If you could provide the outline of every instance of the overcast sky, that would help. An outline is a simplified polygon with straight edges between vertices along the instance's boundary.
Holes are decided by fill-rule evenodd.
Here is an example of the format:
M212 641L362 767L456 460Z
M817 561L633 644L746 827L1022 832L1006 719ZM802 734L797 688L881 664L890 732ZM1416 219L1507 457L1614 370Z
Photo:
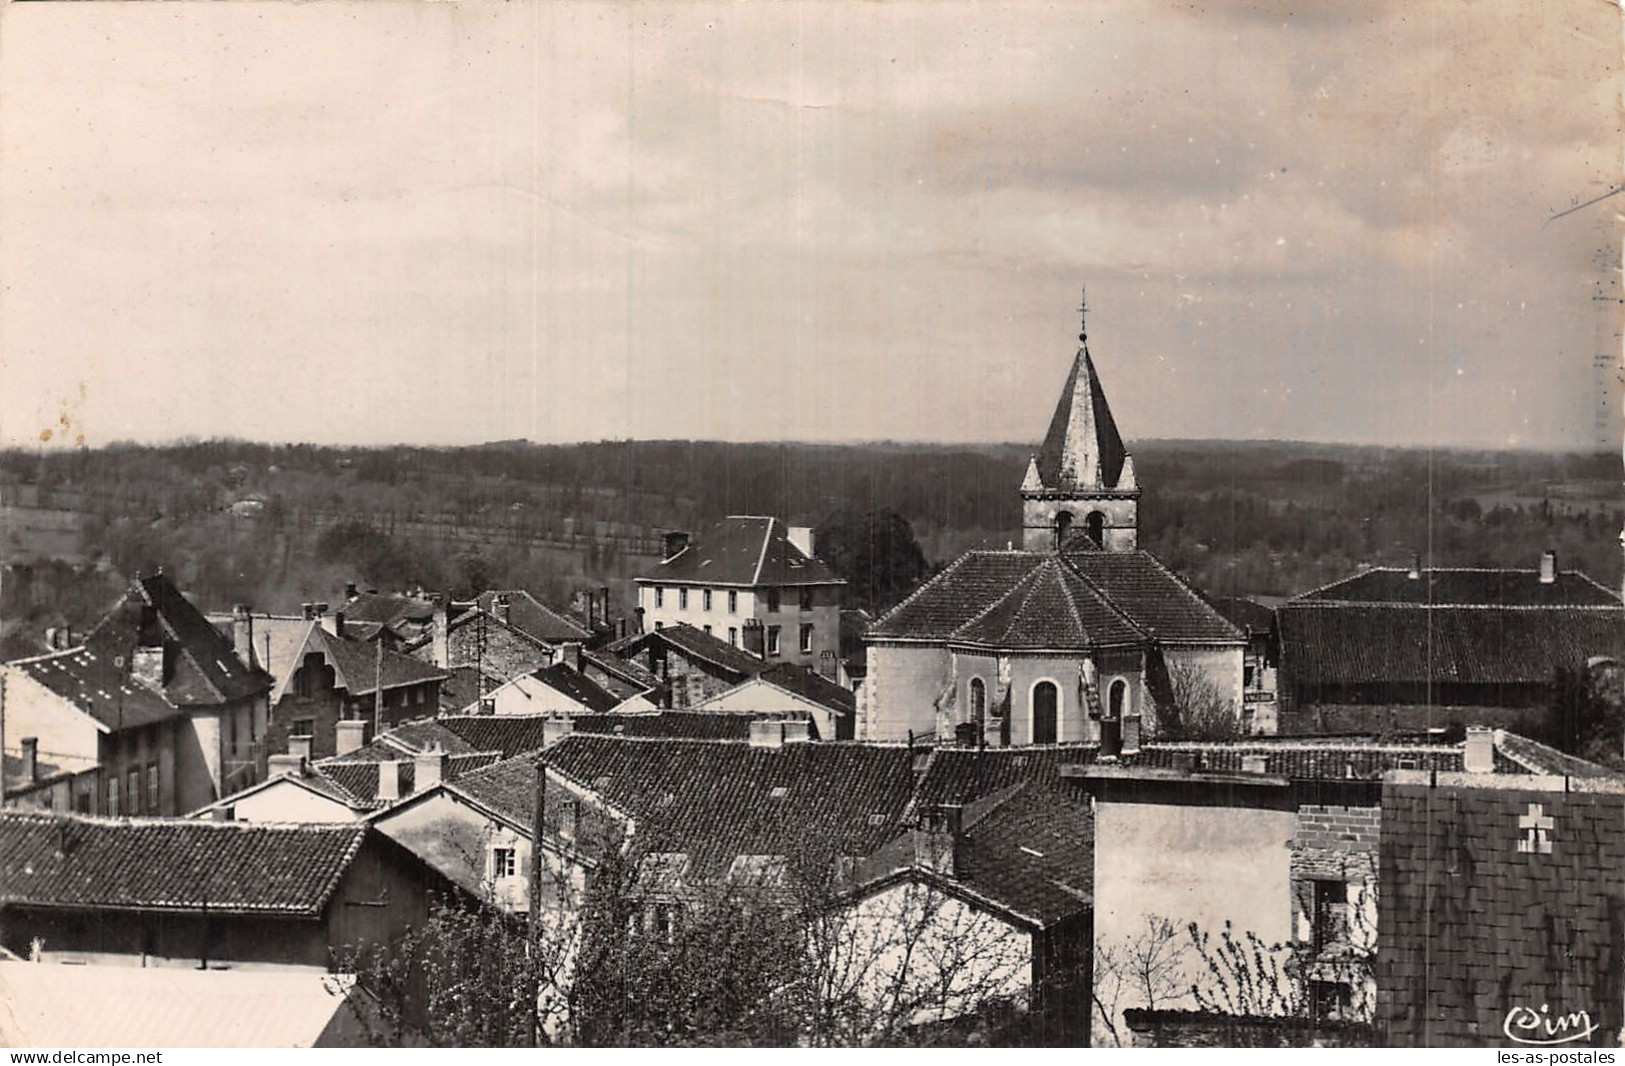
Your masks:
M1619 391L1603 397L1593 359L1617 329L1619 306L1596 301L1599 283L1617 286L1619 197L1548 222L1621 179L1619 10L1593 1L1477 3L1169 4L1147 2L1035 5L306 3L5 5L0 51L0 444L215 436L345 443L623 438L1039 440L1076 345L1078 289L1088 285L1090 347L1125 435L1580 447L1620 441Z

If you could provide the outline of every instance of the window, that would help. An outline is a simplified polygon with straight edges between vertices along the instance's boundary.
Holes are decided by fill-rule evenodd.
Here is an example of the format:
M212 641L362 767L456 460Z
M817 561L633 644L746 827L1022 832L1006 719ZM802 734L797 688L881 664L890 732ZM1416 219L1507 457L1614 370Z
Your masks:
M678 591L678 603L679 609L688 609L688 594L689 590L686 588L680 588Z
M1346 883L1339 880L1314 880L1313 885L1314 903L1313 928L1313 946L1317 952L1323 951L1329 946L1347 939L1348 896Z
M1121 719L1126 709L1127 684L1123 679L1117 679L1112 682L1109 689L1109 707L1108 716L1113 719Z
M710 611L713 605L712 600L712 590L706 589L702 591L702 606L705 611Z
M1255 664L1251 661L1244 663L1244 687L1250 689L1254 686Z
M91 792L87 791L81 791L75 798L74 808L76 813L87 815L92 814L93 797Z
M810 653L813 649L813 634L814 628L812 624L801 624L799 630L799 645L801 653Z
M647 927L654 937L661 941L669 944L674 941L682 923L682 906L676 903L655 903L650 908L647 918Z
M1055 517L1055 545L1056 549L1063 547L1073 520L1072 513L1062 510Z
M314 718L309 718L292 719L290 727L290 737L312 737L314 732Z
M809 587L799 589L799 609L803 611L809 611L813 609L814 605L814 590Z
M664 599L664 591L662 586L654 586L654 604L657 609L663 607Z
M657 620L654 625L654 626L657 631L663 629L664 622Z
M150 762L147 767L147 787L148 797L147 801L149 813L157 813L159 809L160 781L160 770L157 762Z
M727 595L728 613L737 613L738 603L738 594L736 590L730 590Z
M703 632L707 635L712 635L712 624L703 624Z
M119 781L116 775L109 777L107 784L107 801L105 814L111 817L119 816Z
M516 873L516 854L514 848L492 848L492 875L494 879L499 879L513 877Z
M1035 744L1052 744L1058 741L1058 691L1056 685L1049 681L1041 681L1034 686L1031 696L1032 706L1032 734L1029 742Z
M1319 980L1311 980L1309 984L1311 1013L1313 1018L1331 1021L1338 1021L1352 1018L1352 987L1347 983Z
M778 612L780 609L780 590L775 588L773 589L768 589L766 593L767 603L767 610L770 612Z
M1104 532L1105 518L1103 514L1097 511L1089 514L1086 520L1086 526L1089 539L1096 548L1104 548Z
M140 813L140 801L142 793L139 768L132 768L127 772L126 779L127 783L126 792L128 798L129 814L134 815Z
M780 645L779 641L780 627L776 626L768 626L766 629L766 655L775 656L780 654Z
M728 627L728 643L732 646L738 647L738 631L737 627Z

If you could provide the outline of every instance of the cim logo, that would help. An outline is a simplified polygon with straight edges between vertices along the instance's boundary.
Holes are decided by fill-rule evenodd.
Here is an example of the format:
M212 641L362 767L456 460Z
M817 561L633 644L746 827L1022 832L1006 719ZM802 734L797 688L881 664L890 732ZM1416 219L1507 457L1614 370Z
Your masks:
M1585 1039L1597 1031L1598 1025L1592 1020L1588 1011L1577 1011L1556 1015L1551 1014L1548 1004L1542 1004L1538 1011L1526 1006L1516 1006L1509 1010L1503 1022L1503 1033L1511 1040L1520 1044L1542 1046L1558 1045Z

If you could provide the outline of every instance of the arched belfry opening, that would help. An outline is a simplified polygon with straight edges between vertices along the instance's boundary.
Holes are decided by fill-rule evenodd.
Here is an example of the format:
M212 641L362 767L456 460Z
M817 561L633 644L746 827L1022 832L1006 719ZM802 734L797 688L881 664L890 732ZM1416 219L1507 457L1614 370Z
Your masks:
M1055 545L1057 549L1063 547L1070 532L1073 522L1073 517L1070 511L1062 510L1055 516Z
M1095 548L1103 548L1105 544L1105 517L1100 511L1093 511L1086 517L1085 528L1089 539Z

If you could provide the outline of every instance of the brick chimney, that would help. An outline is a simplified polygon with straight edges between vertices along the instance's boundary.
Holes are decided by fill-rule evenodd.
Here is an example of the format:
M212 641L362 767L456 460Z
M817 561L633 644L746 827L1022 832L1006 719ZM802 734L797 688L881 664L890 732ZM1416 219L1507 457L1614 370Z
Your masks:
M431 597L433 605L431 626L432 634L432 648L434 666L444 669L449 667L449 608L447 596L441 592Z
M1546 550L1541 554L1539 566L1539 580L1541 584L1555 584L1557 576L1557 558L1554 550Z
M1121 721L1121 743L1120 754L1135 754L1140 750L1143 728L1142 717L1138 715L1124 715Z
M505 624L509 624L511 617L511 602L509 596L506 592L494 593L492 600L492 613L500 621Z
M309 736L289 736L288 741L288 755L296 756L303 762L309 762L312 756L312 750L313 738Z
M347 719L338 721L335 726L335 746L336 755L341 756L349 754L365 746L369 724L365 719Z
M420 793L437 786L446 780L449 755L437 744L431 748L414 756L415 771L414 791Z
M574 641L569 641L559 644L559 657L558 661L576 673L582 673L582 646L580 642Z
M940 804L928 808L923 812L920 822L911 832L915 867L951 876L956 876L959 839L962 835L962 808L958 805Z
M774 719L754 719L750 722L749 733L749 744L753 747L778 748L783 745L785 738L784 722Z
M690 534L685 531L672 530L666 532L663 537L663 561L668 560L684 551L689 546Z
M164 682L164 650L162 646L151 647L137 646L132 651L130 665L132 678L154 690L161 690Z
M1482 726L1469 726L1466 731L1466 737L1463 758L1463 769L1469 773L1482 773L1486 774L1494 772L1494 733L1491 728Z
M36 782L39 776L38 767L38 737L23 737L20 742L21 746L23 763L23 773L26 780L31 783Z
M380 761L378 765L378 777L377 798L382 801L391 802L400 799L400 779L399 772L401 763L397 761Z
M296 776L304 776L306 765L306 758L300 755L284 753L269 755L268 760L267 776L272 777L285 774Z
M249 604L236 604L233 608L233 649L236 656L243 664L252 668L256 665L253 641L253 626L251 608Z

